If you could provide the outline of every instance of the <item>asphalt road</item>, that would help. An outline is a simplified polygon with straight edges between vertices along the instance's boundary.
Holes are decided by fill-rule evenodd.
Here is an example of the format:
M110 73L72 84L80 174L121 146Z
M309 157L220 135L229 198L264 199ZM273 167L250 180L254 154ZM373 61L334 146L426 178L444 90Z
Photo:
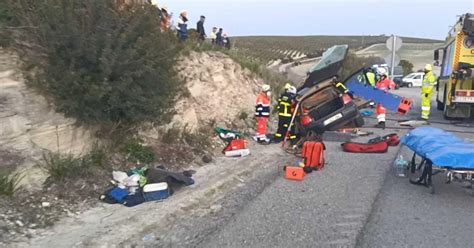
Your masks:
M440 177L436 178L438 193L432 196L427 189L411 185L406 178L396 178L392 172L393 161L400 151L399 147L392 147L387 154L348 154L341 151L337 142L327 142L328 149L326 153L328 164L324 170L308 175L303 182L287 181L281 177L271 184L252 201L247 204L223 225L218 226L212 234L200 238L199 247L385 247L470 247L474 216L470 205L474 199L458 185L443 185ZM415 110L408 116L389 115L388 126L398 126L394 120L407 119L416 119L419 115L419 89L415 88L410 89L404 88L394 92L415 99ZM468 127L431 123L432 126L456 130L460 132L474 130ZM433 108L432 122L450 123L442 119L441 114ZM396 131L401 134L409 130L399 129L376 130L370 129L380 134ZM375 124L373 119L366 119L367 127ZM410 153L402 148L401 153L408 157ZM457 133L468 138L468 134Z
M443 175L434 176L434 182L436 191L433 196L427 188L409 184L408 179L395 177L393 173L389 173L377 199L369 219L358 241L357 247L473 247L473 234L474 220L473 207L474 199L471 195L472 190L463 188L460 183L445 184ZM474 134L468 132L474 132L474 124L471 120L461 127L450 124L439 124L450 122L443 119L441 111L437 111L433 101L432 106L431 126L459 131L457 135L474 141ZM405 95L417 96L417 89L404 89L398 90ZM400 153L406 157L410 156L408 149L404 148Z

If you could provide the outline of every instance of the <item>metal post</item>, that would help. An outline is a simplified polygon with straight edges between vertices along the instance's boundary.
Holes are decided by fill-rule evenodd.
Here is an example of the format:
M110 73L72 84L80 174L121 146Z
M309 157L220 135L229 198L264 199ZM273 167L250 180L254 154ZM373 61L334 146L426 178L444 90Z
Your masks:
M391 78L393 81L394 76L395 58L396 52L395 50L397 38L395 35L392 35L393 39L392 47L392 51L391 68Z

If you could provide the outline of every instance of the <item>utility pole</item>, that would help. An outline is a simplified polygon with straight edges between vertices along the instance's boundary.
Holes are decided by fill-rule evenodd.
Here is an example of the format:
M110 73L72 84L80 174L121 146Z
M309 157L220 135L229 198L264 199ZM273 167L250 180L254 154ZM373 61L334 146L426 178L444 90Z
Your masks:
M393 40L392 44L392 48L391 51L392 49L391 71L391 78L393 81L394 75L395 60L396 52L396 48L397 36L393 35L392 34Z

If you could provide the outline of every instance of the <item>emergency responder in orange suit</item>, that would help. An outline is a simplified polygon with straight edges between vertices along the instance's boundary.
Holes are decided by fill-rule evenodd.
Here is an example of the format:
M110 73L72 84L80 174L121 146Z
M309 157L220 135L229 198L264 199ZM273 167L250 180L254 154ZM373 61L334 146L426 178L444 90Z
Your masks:
M378 68L377 71L380 77L380 79L376 84L376 88L380 89L381 90L387 91L391 89L395 88L395 84L392 80L388 78L387 74L387 70L384 68ZM386 115L386 110L382 104L377 102L376 111L378 123L376 127L385 129Z
M267 128L267 122L270 115L270 85L262 85L262 90L257 97L256 102L256 114L255 114L257 122L257 126L255 140L260 143L269 143L270 139L266 136Z

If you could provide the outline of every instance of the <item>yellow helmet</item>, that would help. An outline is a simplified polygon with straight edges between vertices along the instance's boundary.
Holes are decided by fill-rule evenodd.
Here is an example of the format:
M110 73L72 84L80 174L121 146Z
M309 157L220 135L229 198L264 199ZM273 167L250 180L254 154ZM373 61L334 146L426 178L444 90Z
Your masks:
M424 68L425 71L432 71L432 65L430 64L426 64Z
M285 90L288 90L292 85L290 83L286 83L284 87Z
M262 86L262 90L263 92L267 92L270 91L271 87L269 86L271 85L265 84L263 85Z

